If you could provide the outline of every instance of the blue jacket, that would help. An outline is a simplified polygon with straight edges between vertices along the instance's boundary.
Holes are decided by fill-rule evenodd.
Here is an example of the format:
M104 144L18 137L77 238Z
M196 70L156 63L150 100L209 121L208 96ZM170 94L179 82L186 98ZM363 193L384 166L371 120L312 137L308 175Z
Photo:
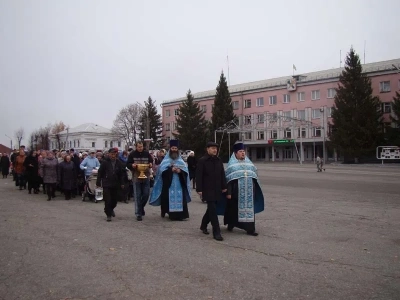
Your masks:
M80 165L80 169L84 170L85 174L85 176L87 176L91 175L93 168L99 168L100 166L100 164L97 158L89 156L85 158ZM87 167L86 169L84 168Z

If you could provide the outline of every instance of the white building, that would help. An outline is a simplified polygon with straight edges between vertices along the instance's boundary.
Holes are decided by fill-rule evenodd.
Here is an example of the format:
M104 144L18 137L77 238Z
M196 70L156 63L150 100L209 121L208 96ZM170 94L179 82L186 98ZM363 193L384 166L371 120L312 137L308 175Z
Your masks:
M120 150L124 150L126 145L125 141L122 140L118 137L112 134L111 130L93 123L86 123L76 127L65 130L59 133L60 143L61 143L60 148L63 149L68 149L73 148L77 151L86 151L90 149L100 150L102 151L107 150L112 147L116 147ZM58 149L59 147L57 137L56 135L50 135L50 145L51 149Z

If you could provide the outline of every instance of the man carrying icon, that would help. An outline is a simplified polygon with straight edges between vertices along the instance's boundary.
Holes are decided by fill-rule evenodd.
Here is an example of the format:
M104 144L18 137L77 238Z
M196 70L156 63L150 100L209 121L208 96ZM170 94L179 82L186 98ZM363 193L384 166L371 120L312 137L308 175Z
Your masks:
M258 234L255 230L255 214L264 211L264 198L258 180L257 170L255 166L245 154L244 145L242 142L236 142L233 147L234 152L229 160L227 168L225 172L228 185L226 196L226 203L221 202L222 210L220 206L217 209L219 214L224 215L224 224L228 226L228 231L232 231L235 226L246 231L248 235L257 236Z
M124 164L120 162L117 158L118 149L112 148L108 151L109 153L108 158L103 161L99 168L98 173L96 184L97 187L103 187L103 197L105 205L104 211L107 216L107 221L110 222L115 215L114 210L124 188L124 176L125 168Z
M136 150L131 152L128 157L126 167L132 171L132 176L135 206L135 214L138 221L142 221L145 214L144 208L147 203L149 197L150 191L150 169L152 166L153 159L149 152L144 150L143 142L139 141L135 143ZM145 165L144 178L140 178L140 173L138 169L138 165Z
M180 155L178 147L179 147L179 140L170 140L170 149L161 163L157 171L155 182L150 198L150 205L157 206L161 206L161 217L164 217L167 213L170 219L180 221L189 218L188 206L187 205L191 200L191 194L189 172L186 164Z

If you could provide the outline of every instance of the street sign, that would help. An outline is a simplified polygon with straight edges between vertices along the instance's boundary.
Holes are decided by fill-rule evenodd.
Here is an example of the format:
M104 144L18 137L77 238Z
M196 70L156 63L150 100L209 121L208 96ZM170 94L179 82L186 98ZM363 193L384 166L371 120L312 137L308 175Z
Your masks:
M268 144L281 144L290 143L294 143L294 139L278 139L276 140L268 140Z
M376 149L376 157L377 159L381 159L383 164L383 160L391 160L400 159L400 147L396 146L378 146Z

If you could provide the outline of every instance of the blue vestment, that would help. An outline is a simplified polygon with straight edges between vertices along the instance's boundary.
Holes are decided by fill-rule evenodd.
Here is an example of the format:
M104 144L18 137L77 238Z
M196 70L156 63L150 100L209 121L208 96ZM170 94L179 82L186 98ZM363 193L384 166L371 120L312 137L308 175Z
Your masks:
M161 195L163 183L162 173L166 170L173 165L181 170L183 176L186 177L187 188L183 189L177 173L173 173L172 181L171 185L169 189L169 212L183 212L183 200L185 195L186 203L191 201L191 192L189 174L188 169L186 164L180 155L175 161L171 159L168 152L165 156L160 165L157 171L155 181L150 197L149 204L155 206L161 206Z
M247 156L241 161L237 159L234 153L233 153L228 163L227 169L225 171L228 184L231 180L238 180L238 222L254 222L254 214L264 211L264 199L262 191L258 181L257 169ZM224 216L226 204L226 194L224 193L221 198L221 199L217 204L217 213ZM253 183L253 179L255 179L255 186Z

